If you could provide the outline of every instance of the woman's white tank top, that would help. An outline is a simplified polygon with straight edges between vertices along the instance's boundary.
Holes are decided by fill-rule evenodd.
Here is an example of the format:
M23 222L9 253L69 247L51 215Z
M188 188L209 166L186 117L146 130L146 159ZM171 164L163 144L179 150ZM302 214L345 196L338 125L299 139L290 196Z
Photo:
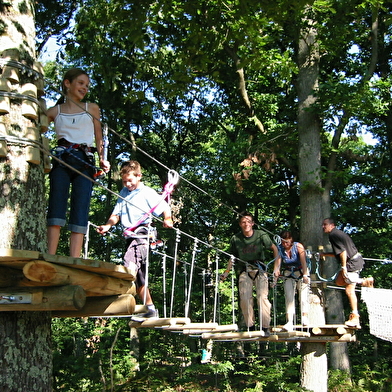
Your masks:
M94 141L94 128L93 117L88 112L88 103L86 103L85 111L78 113L71 114L65 113L61 113L61 105L57 105L58 109L58 113L54 120L56 135L57 133L57 140L63 138L72 143L79 144L85 144L91 147Z

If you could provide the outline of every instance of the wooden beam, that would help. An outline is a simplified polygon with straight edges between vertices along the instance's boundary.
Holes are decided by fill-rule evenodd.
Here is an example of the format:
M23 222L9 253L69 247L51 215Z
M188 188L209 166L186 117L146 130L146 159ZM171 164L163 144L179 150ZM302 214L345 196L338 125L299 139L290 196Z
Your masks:
M158 328L167 329L163 327L172 327L177 326L181 327L182 325L189 324L191 323L191 319L183 317L185 318L156 318L146 319L142 322L133 321L131 320L129 324L130 327L139 328Z
M48 283L54 286L65 285L69 284L82 286L89 296L92 295L99 295L103 296L130 293L130 291L134 286L134 282L111 277L97 274L91 272L79 270L40 260L37 260L28 262L23 268L23 272L26 278L32 281L43 283Z
M69 286L53 287L29 288L2 289L0 293L0 311L42 311L65 310L71 310L80 309L85 305L86 299L85 292L81 286L73 285L67 285Z
M224 340L256 340L259 338L266 338L265 335L263 331L245 331L241 332L237 332L217 333L203 333L202 336L203 339ZM269 335L272 336L274 335Z
M135 305L135 299L133 295L129 294L123 294L118 296L98 297L90 297L86 298L86 304L80 310L70 311L61 310L52 312L52 317L97 317L120 316L129 316L134 313Z
M71 267L75 269L78 269L97 273L126 280L135 281L136 275L136 270L133 268L126 267L112 263L105 262L98 260L87 259L71 257L70 256L52 255L44 253L40 258L48 262L62 265Z
M210 329L196 329L198 328L192 329L183 329L183 334L188 335L196 335L204 333L208 333L229 332L234 332L238 331L238 327L237 324L233 324L229 325L218 325L217 327Z
M162 329L173 331L194 330L209 330L214 329L218 327L218 323L191 323L193 322L185 324L169 326Z
M77 258L68 256L52 255L35 251L29 251L13 249L0 248L0 265L17 269L22 269L25 264L33 260L41 260L83 270L131 281L135 281L136 271L134 268L130 268L115 264L96 260Z
M19 283L24 277L23 273L19 270L11 268L5 267L0 267L0 287L11 287L18 286Z

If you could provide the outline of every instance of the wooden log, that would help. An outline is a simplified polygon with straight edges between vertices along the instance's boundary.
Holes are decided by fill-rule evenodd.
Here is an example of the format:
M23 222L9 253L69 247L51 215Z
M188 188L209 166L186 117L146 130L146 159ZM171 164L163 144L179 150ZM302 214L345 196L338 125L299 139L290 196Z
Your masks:
M120 316L127 316L133 314L135 307L135 299L133 295L129 294L121 294L123 295L104 297L90 297L86 298L86 303L82 309L73 311L60 310L52 312L52 317L97 317Z
M16 269L5 267L0 267L0 287L13 287L18 286L19 282L23 279L24 275L23 275L22 271Z
M84 290L81 286L70 286L52 287L47 287L23 289L24 288L0 290L0 311L42 311L65 310L71 310L80 309L85 305L86 297Z
M27 262L23 268L23 272L26 278L36 282L49 283L55 286L65 285L69 284L82 286L89 296L89 293L103 296L110 295L125 294L135 286L133 282L97 274L91 272L79 270L40 260Z
M44 260L48 262L62 265L66 265L73 268L88 271L105 274L105 275L114 277L126 280L134 281L136 276L136 270L132 268L125 267L121 265L117 265L112 263L105 262L98 260L85 259L66 256L55 255L51 255L44 253L39 258Z

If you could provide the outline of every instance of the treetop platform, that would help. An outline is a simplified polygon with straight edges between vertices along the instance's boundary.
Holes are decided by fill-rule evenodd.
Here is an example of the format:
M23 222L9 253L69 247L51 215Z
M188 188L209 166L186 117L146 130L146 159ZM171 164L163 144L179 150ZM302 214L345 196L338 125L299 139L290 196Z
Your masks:
M57 317L62 317L62 311L65 317L71 317L132 314L135 307L135 270L118 265L101 261L48 254L32 251L9 249L0 249L0 311L53 311Z

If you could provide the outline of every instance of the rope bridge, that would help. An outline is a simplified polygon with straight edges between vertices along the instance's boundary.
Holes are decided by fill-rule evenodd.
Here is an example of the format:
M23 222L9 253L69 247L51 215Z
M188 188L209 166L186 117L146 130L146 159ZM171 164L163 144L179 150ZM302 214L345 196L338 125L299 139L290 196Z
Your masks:
M176 228L176 237L174 251L173 255L166 254L165 248L161 251L156 249L154 252L162 257L163 279L166 280L165 274L166 270L166 260L172 261L173 265L173 273L171 281L172 285L171 290L170 307L166 307L166 284L164 284L163 303L164 301L163 313L166 318L167 313L172 320L174 309L174 294L178 295L178 285L176 273L177 264L182 264L184 275L184 293L181 299L184 306L182 319L177 319L176 324L168 320L169 326L166 326L168 330L180 330L184 333L187 328L183 326L188 324L190 333L197 331L203 334L205 339L218 338L218 336L215 332L211 337L206 330L206 327L214 332L220 331L229 330L238 330L235 323L234 274L232 272L231 295L226 295L232 306L232 323L226 326L218 325L219 317L220 319L219 310L222 302L219 278L219 260L221 256L229 258L234 256L212 246L207 242L192 236ZM362 288L362 297L368 307L371 333L378 337L390 341L392 333L387 330L391 316L392 300L388 300L390 297L390 290L377 289L371 288ZM208 196L211 200L215 201L221 206L232 212L239 213L231 207L225 204L194 184L178 174L138 147L134 143L107 126L107 124L103 123L104 154L107 155L108 145L109 141L108 136L108 131L117 136L118 138L142 153L160 165L168 170L169 176L176 174L176 182L179 178L200 192ZM343 341L339 336L343 336L350 341L352 335L347 330L344 326L329 326L321 326L310 328L306 331L294 332L297 338L305 337L314 339L319 342L317 336L321 334L324 336L324 341ZM201 309L196 309L196 313L202 314L203 318L203 322L197 325L190 323L189 315L191 312L191 296L195 293L194 284L201 282L195 278L195 270L201 270L202 282L202 295L203 297ZM46 156L51 156L54 160L58 159L47 146L37 140L14 138L10 135L6 135L1 137L4 142L11 143L20 143L21 141L28 146L32 146L38 148ZM213 323L206 323L206 294L205 290L206 284L207 274L211 274L216 279L212 279L213 283L213 295L209 297L212 303L213 314L210 318ZM2 259L4 266L17 266L18 274L22 269L27 271L25 265L30 265L29 257L22 257L5 254ZM179 243L182 238L193 240L193 250L185 257L191 261L181 260L177 253L177 248ZM251 340L263 338L262 331L258 332L244 332L239 335L223 335L219 337L221 339L242 339ZM91 298L87 298L91 307L96 305L93 297L97 295L108 295L104 280L100 274L95 281L102 285L98 292L92 291L91 287L87 288L87 292L91 291ZM202 268L197 265L197 260L202 248L205 250L204 255L215 256L215 272L211 262L209 268ZM12 92L6 91L0 93L0 97L7 97L18 98L32 101L39 106L42 114L46 114L46 107L38 100L32 98L27 95L12 96ZM17 67L24 72L33 72L35 79L44 80L43 75L18 62L9 62L0 64L1 68L6 65ZM82 265L83 269L90 269L95 271L97 267L93 265L92 261L86 260L84 263L80 260L72 260L73 269L78 268ZM63 258L59 261L57 257L49 258L43 262L52 262L49 266L45 263L41 263L42 267L53 268L53 264L67 264L70 263L71 258ZM112 287L121 286L123 291L114 294L120 294L127 291L129 283L114 280L120 278L117 276L110 276ZM111 270L116 268L116 266L111 266L105 265L100 273L107 276L109 270L111 275L115 275L120 272ZM100 177L94 179L88 178L90 181L118 197L120 197L118 193L114 192L95 180ZM9 302L13 301L12 296L8 296L5 293L0 299L5 303L4 306L9 308ZM163 197L169 196L173 188L172 186L165 189ZM157 326L157 321L147 320L143 323ZM274 237L275 242L279 242L279 236L275 236L266 229L262 229ZM318 279L322 282L330 281L332 278L326 279L319 276ZM30 273L34 272L32 267L37 268L35 260L29 271ZM333 336L328 333L328 329L332 329L336 332ZM69 297L73 299L77 293L72 292ZM174 181L169 180L168 184L174 186ZM84 175L71 167L68 167L81 175ZM127 276L127 272L125 271L119 275ZM146 214L150 214L153 211L142 211ZM236 259L237 263L244 263L242 260ZM15 306L26 306L23 304L15 304ZM87 254L88 246L88 241L85 248ZM325 336L331 336L330 340L326 339ZM74 275L76 280L80 273ZM97 283L91 286L96 288ZM61 265L57 268L65 268ZM35 255L33 259L39 258ZM179 328L177 324L182 324ZM63 161L61 163L67 166ZM292 337L287 335L288 338ZM274 323L276 327L276 321Z

